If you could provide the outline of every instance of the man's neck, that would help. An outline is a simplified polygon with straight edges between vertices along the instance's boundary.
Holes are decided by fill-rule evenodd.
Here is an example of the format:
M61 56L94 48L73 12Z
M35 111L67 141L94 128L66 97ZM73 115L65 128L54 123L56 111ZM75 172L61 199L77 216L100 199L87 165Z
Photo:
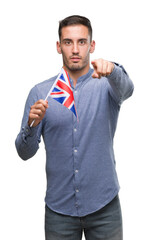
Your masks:
M74 89L77 83L78 78L88 73L89 69L89 65L84 68L85 69L80 70L72 71L68 69L64 66L64 67L68 73L69 73L70 77L73 81Z

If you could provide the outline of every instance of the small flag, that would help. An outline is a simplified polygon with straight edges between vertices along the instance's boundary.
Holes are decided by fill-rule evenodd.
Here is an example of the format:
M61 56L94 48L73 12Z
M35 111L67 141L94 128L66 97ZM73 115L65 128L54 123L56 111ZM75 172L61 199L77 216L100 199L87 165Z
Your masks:
M52 86L45 99L45 102L49 96L50 96L61 104L68 108L68 109L72 111L77 118L77 121L79 121L75 105L73 93L70 83L69 77L67 71L63 68L62 68L57 78ZM32 127L35 121L35 119L34 119L31 124L30 127Z
M73 112L76 117L77 117L77 114L74 99L73 92L70 83L69 77L67 71L63 68L62 68L58 76L50 90L50 91L47 96L47 97L49 96L56 100L57 101L61 104L63 105Z

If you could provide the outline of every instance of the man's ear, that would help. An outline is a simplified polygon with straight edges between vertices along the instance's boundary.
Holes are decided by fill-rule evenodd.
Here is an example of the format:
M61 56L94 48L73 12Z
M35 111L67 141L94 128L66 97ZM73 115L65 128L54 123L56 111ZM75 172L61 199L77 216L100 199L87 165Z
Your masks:
M62 53L61 50L60 42L58 40L56 43L57 51L60 55Z
M95 41L93 39L90 45L90 53L93 53L95 49Z

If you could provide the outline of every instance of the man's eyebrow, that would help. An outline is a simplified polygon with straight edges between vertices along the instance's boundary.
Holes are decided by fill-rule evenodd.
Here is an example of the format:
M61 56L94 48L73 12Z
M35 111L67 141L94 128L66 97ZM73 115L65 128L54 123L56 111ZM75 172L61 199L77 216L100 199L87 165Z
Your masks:
M82 38L78 39L79 41L84 40L82 41L87 41L89 39L85 38Z
M72 41L72 39L66 38L61 41L63 42L68 41Z
M64 38L62 41L62 42L69 41L73 41L73 40L68 38ZM85 38L79 38L78 41L87 41L89 39Z

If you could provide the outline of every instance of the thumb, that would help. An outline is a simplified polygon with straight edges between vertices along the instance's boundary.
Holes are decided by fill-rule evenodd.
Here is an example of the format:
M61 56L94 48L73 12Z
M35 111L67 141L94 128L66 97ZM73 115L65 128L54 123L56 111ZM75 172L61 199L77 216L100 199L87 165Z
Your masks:
M92 75L93 78L99 78L99 76L95 70Z

